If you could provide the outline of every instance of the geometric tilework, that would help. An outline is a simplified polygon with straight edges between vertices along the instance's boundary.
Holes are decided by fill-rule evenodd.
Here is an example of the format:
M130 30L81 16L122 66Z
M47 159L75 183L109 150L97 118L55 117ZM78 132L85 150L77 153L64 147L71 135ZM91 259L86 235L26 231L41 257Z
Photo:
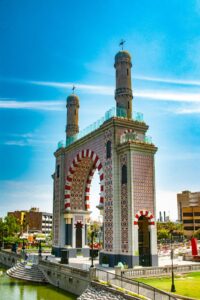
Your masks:
M121 184L121 251L124 252L128 252L128 211L128 198L127 183L123 183L125 184ZM127 156L128 155L124 154L120 156L120 168L122 171L122 166L127 166ZM122 174L121 175L122 177Z
M88 210L90 206L89 203L89 194L91 182L94 173L97 167L100 178L100 206L103 206L104 200L104 175L102 165L100 161L98 156L92 150L86 149L79 152L73 160L68 172L66 181L65 186L65 210L70 212L71 208L71 196L73 193L73 208L79 209L83 209L85 204L85 210ZM80 196L84 194L84 199ZM83 184L85 179L85 185ZM83 193L83 188L85 189ZM87 177L86 175L87 172Z
M133 184L134 186L133 190L134 196L134 211L140 211L144 210L151 211L154 215L154 174L153 159L153 155L146 154L146 153L143 154L135 152L133 154L133 167L132 165L133 173Z
M70 204L71 210L85 210L85 193L82 192L85 190L86 183L86 179L90 170L92 167L92 163L93 163L90 158L84 158L79 164L72 178L71 190L70 199Z
M113 186L112 169L113 153L112 149L113 145L113 135L111 130L107 130L104 134L105 147L104 148L104 169L105 181L105 185L104 216L104 229L105 233L104 242L104 249L110 253L113 249ZM106 155L106 145L109 140L111 143L111 157L107 158Z

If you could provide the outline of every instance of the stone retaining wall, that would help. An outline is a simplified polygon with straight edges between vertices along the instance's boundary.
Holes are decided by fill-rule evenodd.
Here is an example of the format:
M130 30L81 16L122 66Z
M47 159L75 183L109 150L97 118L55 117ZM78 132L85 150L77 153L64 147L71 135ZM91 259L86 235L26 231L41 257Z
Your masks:
M90 279L92 275L92 270L91 272L79 269L76 269L69 266L58 263L54 263L47 261L40 261L39 263L39 267L45 276L45 277L49 283L55 286L79 296L85 291L90 283Z
M14 266L21 257L20 255L14 252L13 252L6 250L1 250L0 253L0 263L8 267L10 267Z

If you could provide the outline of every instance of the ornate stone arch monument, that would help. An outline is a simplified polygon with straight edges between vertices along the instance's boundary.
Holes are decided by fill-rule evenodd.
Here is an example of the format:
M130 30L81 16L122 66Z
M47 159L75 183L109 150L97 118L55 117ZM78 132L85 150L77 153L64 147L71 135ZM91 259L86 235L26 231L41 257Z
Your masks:
M141 113L132 117L131 63L131 55L126 51L122 50L115 55L116 87L115 93L116 107L106 112L104 117L83 132L79 132L78 120L79 116L79 99L74 93L67 98L66 146L60 143L55 155L56 159L55 172L53 176L54 182L53 217L53 252L60 257L61 250L67 248L70 253L70 257L75 257L78 250L85 256L89 256L89 249L87 243L87 227L89 223L90 211L90 186L94 172L98 169L100 185L99 190L100 195L98 208L102 210L104 235L103 249L100 253L100 263L104 254L108 257L109 265L113 266L120 262L126 263L130 267L137 265L157 265L157 244L155 218L155 190L154 157L157 149L146 135L148 127L143 120Z

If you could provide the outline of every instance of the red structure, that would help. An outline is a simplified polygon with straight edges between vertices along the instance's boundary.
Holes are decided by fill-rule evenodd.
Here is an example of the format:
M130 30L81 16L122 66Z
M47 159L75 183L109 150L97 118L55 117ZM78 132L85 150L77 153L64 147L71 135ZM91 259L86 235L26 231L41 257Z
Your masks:
M191 241L192 255L194 256L198 255L197 238L196 240L196 238L192 238Z

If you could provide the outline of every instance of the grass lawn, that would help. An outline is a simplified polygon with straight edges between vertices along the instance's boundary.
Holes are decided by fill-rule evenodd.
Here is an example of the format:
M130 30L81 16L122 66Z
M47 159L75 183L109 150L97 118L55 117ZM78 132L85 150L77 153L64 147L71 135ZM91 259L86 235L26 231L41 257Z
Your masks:
M200 272L192 272L192 273L177 275L179 276L175 276L175 281L176 293L180 295L191 297L198 299L200 299ZM168 292L170 292L171 286L171 277L162 277L158 278L151 278L145 279L147 278L136 279L139 281Z

